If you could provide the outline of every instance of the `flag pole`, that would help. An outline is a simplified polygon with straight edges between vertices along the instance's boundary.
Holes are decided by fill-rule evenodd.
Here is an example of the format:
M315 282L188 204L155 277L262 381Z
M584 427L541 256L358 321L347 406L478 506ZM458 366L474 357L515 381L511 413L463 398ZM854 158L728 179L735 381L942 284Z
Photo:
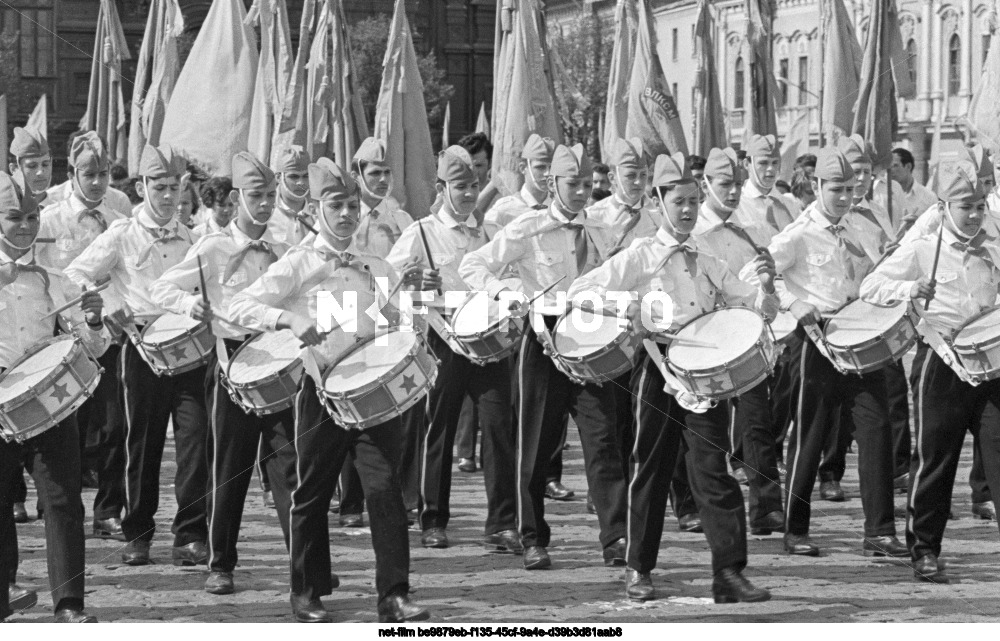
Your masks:
M820 149L824 147L824 115L823 110L825 90L825 50L826 36L825 32L826 28L826 0L819 0L819 6L820 10L819 23L820 63L820 82L818 94L818 116L819 124L818 141Z

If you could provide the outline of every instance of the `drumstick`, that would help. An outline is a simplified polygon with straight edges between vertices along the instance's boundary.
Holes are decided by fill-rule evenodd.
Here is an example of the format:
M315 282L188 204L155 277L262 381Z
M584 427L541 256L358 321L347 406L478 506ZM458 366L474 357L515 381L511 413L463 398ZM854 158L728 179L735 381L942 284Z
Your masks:
M932 268L930 279L930 284L936 284L936 276L942 243L943 235L944 223L942 220L938 235L936 248ZM924 307L924 311L928 310L931 300L929 297L925 302Z
M207 288L205 279L203 271L203 267L200 255L198 255L197 258L200 282L202 291L202 298L207 308L210 305L207 294Z
M429 266L431 270L436 270L424 229L423 225L417 222L419 229L423 246L427 257ZM436 292L439 296L443 294L439 287Z
M43 320L67 310L73 307L81 302L83 297L81 295L64 304L55 310L43 316L41 320ZM110 286L110 281L108 281L87 292L100 292L106 289Z
M692 346L710 348L716 348L719 346L715 344L679 336L672 333L659 332L655 335L671 339L671 341L683 344L687 344Z
M39 237L35 239L35 243L55 243L56 239L55 238L47 237Z
M529 306L542 297L550 291L566 278L565 274L544 289L534 297L528 301L527 305Z
M298 222L310 232L318 236L317 230L308 223L306 218L300 211L295 217Z

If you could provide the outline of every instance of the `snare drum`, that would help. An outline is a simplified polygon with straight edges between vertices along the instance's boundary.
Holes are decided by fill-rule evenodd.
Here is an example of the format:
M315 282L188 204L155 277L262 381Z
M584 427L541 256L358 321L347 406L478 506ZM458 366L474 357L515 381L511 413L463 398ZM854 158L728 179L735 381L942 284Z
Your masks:
M50 338L35 345L13 363L0 378L0 436L6 441L20 442L43 433L71 415L96 389L103 370L75 335L66 334Z
M962 364L972 377L981 380L991 380L1000 377L1000 308L993 308L983 312L966 322L955 334L952 345Z
M258 416L276 413L292 406L303 372L303 364L300 356L302 349L300 340L289 329L259 334L245 341L234 353L226 369L225 380L233 401L247 412Z
M398 416L417 403L428 393L437 376L438 362L428 349L420 333L413 331L404 332L397 329L387 329L379 332L356 345L325 371L318 393L332 414L345 428L362 430L379 424Z
M216 342L208 323L202 323L188 316L170 313L166 313L147 325L142 332L138 348L142 350L153 371L158 375L174 376L194 369L208 362L213 355Z
M890 306L875 305L859 299L850 303L837 312L827 323L825 329L825 340L832 360L846 371L862 374L874 371L901 357L915 344L917 337L916 328L910 317L907 303L900 302Z
M500 307L497 301L487 300L485 306L477 303L471 304L475 297L469 297L456 310L452 317L450 328L453 340L460 348L465 356L474 363L482 365L502 360L518 349L523 335L523 319L508 317L504 321L500 321Z
M667 351L668 366L686 390L697 397L718 400L732 398L752 389L772 373L777 357L775 346L765 321L756 311L743 307L729 307L708 312L690 321L678 330ZM696 341L698 345L683 340Z
M787 341L795 331L798 325L798 321L792 313L785 311L780 311L770 325L775 341L781 343Z
M555 353L551 355L554 360L573 375L585 381L599 383L615 379L632 368L635 352L642 337L634 331L630 322L619 323L618 317L596 312L574 310L561 317L555 327L553 334Z

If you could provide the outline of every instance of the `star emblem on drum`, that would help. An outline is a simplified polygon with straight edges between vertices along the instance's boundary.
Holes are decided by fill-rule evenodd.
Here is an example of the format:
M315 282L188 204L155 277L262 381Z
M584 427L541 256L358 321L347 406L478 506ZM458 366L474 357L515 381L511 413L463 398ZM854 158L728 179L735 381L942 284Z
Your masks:
M725 390L725 382L723 379L715 378L710 378L708 384L709 390L714 393L719 393Z
M417 386L415 382L415 376L411 375L403 375L403 381L401 385L402 389L408 394L412 392Z
M890 349L895 352L905 346L907 342L908 336L904 328L900 328L889 340L890 344Z
M67 398L71 396L68 390L68 385L64 383L62 384L57 384L53 386L53 390L51 394L54 399L61 403Z
M177 361L181 361L186 358L186 348L181 345L177 345L170 351L171 357Z

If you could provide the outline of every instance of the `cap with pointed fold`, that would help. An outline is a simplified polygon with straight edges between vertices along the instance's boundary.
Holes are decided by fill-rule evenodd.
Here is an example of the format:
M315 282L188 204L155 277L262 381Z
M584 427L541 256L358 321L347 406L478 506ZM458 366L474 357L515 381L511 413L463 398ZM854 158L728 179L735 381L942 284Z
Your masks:
M946 202L962 202L977 201L984 198L986 194L981 182L976 175L978 169L970 162L960 161L943 172L940 178L939 198Z
M105 145L96 132L88 131L76 137L73 141L68 159L69 165L78 170L95 169L99 171L109 167L109 156Z
M977 144L971 147L967 147L965 151L968 155L968 161L972 163L977 169L976 174L979 178L994 177L994 167L991 159L984 148L981 144Z
M704 169L704 175L707 177L718 178L727 177L735 181L745 181L747 177L747 173L745 168L739 160L737 153L734 149L729 147L725 148L714 148L710 150Z
M609 164L616 167L628 165L639 166L646 166L646 160L642 141L637 137L633 137L628 139L617 138L612 144L609 156Z
M689 162L682 152L676 152L672 155L662 154L656 158L653 175L653 187L660 187L674 186L687 183L693 183L694 179L691 173Z
M834 147L825 147L818 152L817 157L817 162L814 174L814 177L824 180L828 180L834 182L849 182L853 181L855 177L853 168L845 155L838 149Z
M356 181L333 161L327 158L320 158L315 163L311 163L308 167L311 198L318 201L343 198L350 196L357 192L358 188Z
M380 139L373 137L367 137L361 144L351 160L354 162L360 162L386 164L387 151L385 142Z
M559 145L554 150L550 171L550 175L557 177L590 177L592 173L592 162L585 152L583 145L579 143L570 147Z
M860 134L855 133L850 136L842 136L837 143L837 147L844 155L850 164L865 163L872 164L872 159L869 145Z
M551 138L543 137L536 133L531 133L522 150L521 157L528 161L538 161L551 164L556 145L555 141Z
M46 138L39 132L32 127L24 127L26 128L14 127L14 136L9 149L10 154L19 159L45 156L50 154L50 150Z
M474 181L477 177L473 169L473 161L467 150L457 145L452 145L439 154L437 168L437 178L445 182Z
M759 156L763 156L780 157L780 150L777 144L776 137L771 134L766 135L754 134L748 143L746 149L747 156L751 158Z
M38 206L37 201L28 188L24 189L7 174L0 173L0 213L15 211L23 213L29 213L35 210Z
M278 173L307 172L311 159L307 151L298 145L291 145L281 150L275 161L274 171Z
M185 173L186 161L170 145L162 145L158 148L147 144L143 149L138 168L138 174L143 177L155 179L170 177L179 177Z

